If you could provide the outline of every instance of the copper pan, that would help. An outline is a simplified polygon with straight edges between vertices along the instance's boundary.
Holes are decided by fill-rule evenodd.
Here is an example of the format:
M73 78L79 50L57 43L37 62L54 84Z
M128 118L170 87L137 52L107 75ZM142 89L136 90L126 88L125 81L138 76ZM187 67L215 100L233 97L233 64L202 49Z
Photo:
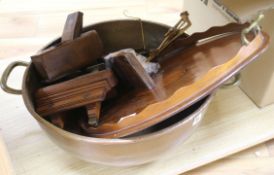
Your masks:
M26 106L28 110L37 121L41 127L47 134L53 142L66 151L86 161L102 164L116 166L132 166L147 163L158 159L170 150L176 145L183 142L190 136L200 123L204 115L211 100L212 94L206 97L185 110L177 114L166 121L164 121L157 125L134 135L125 138L115 139L110 139L96 138L83 136L68 132L57 127L47 121L37 114L34 109L33 98L33 92L41 86L37 80L36 73L32 64L28 64L23 62L18 61L10 64L3 75L1 87L7 92L15 94L22 94ZM124 48L133 48L138 49L143 47L142 39L140 29L139 22L134 20L118 20L94 24L84 28L84 32L88 31L95 28L103 40L105 47L105 53ZM145 37L145 43L147 48L156 48L161 41L164 34L168 29L168 26L147 21L143 21ZM23 80L22 90L16 90L9 87L3 82L6 82L10 73L15 66L27 66ZM60 42L59 38L44 48L50 47Z

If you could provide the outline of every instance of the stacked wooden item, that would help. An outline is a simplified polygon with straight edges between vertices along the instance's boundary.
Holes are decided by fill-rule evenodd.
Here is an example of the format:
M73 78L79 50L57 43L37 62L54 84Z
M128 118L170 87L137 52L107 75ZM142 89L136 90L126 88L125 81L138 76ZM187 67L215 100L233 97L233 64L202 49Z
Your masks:
M97 125L99 120L101 104L107 96L108 92L114 88L117 82L115 77L110 69L105 69L102 64L93 66L103 54L103 48L101 40L96 31L92 31L82 34L82 29L83 13L77 12L68 16L62 35L61 42L58 46L44 50L31 58L42 80L47 84L54 84L38 89L35 95L37 108L36 109L39 114L43 116L48 116L83 106L86 108L89 120L89 124L93 125ZM59 122L59 126L64 126L63 122Z
M145 48L140 52L136 53L136 48L126 48L110 53L104 53L104 44L96 30L82 32L83 13L76 12L68 15L61 39L55 46L43 50L31 57L42 86L37 89L34 96L36 112L50 122L63 129L80 134L94 137L115 138L129 136L159 123L185 109L212 92L263 52L268 44L268 36L252 24L240 24L234 23L219 27L213 27L206 31L188 36L184 33L191 25L187 12L182 13L179 22L168 30L158 48Z

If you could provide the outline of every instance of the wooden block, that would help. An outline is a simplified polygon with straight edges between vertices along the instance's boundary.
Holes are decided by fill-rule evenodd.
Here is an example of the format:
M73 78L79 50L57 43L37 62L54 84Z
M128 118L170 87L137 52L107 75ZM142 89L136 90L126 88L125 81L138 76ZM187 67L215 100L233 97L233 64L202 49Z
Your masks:
M100 112L101 108L101 102L97 102L87 105L86 106L88 117L89 118L88 123L90 125L97 126L99 121Z
M61 40L61 42L64 42L73 40L80 36L82 31L83 17L83 13L81 12L76 12L69 15L68 15L64 28Z
M50 48L39 53L31 57L33 63L37 71L43 80L50 82L54 81L63 77L75 71L93 64L97 62L95 61L102 56L103 52L103 48L102 43L96 31L93 30L83 34L78 38L72 41L66 42L54 48Z
M150 75L146 72L144 68L134 54L128 53L123 53L124 55L121 54L116 57L112 57L110 61L113 70L121 80L121 84L122 83L127 86L132 86L136 88L141 87L148 87L146 88L151 89L156 86L153 80Z
M60 44L54 47L51 47L31 57L37 71L40 75L42 79L46 82L50 83L59 79L80 69L91 65L95 63L97 59L101 57L103 53L103 48L102 43L96 31L90 31L81 35L83 22L83 12L75 12L69 15L68 15L63 31Z
M70 80L38 89L35 95L36 101L36 110L41 116L46 116L60 112L69 110L80 107L92 105L94 103L100 102L104 100L108 92L115 86L117 82L111 70L107 69L102 71L89 73ZM91 115L98 117L100 112L95 112L96 115ZM89 110L89 106L87 109Z

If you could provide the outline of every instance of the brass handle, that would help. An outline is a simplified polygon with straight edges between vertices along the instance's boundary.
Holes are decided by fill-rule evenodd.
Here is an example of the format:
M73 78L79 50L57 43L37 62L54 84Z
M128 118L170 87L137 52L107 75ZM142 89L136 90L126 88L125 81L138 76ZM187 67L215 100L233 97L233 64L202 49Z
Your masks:
M225 83L220 87L222 88L226 88L233 87L239 85L241 76L240 77L240 73L239 73L234 76L229 80L227 80L229 81Z
M250 32L252 31L256 32L260 32L261 30L260 25L259 27L259 23L264 17L265 16L261 13L260 13L255 20L251 23L249 27L246 28L242 31L241 36L242 43L243 45L247 45L251 42L247 39L246 35Z
M4 71L1 78L0 83L1 87L5 92L13 94L22 94L22 90L12 88L7 85L7 82L10 74L15 67L19 66L23 66L27 67L29 64L28 62L20 61L16 61L9 64L9 65Z

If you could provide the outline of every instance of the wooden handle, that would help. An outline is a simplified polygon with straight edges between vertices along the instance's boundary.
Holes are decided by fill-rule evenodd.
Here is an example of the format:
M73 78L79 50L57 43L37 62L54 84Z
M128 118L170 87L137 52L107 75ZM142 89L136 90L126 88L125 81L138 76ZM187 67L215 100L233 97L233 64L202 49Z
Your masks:
M83 18L83 13L81 12L76 12L69 15L68 15L63 31L61 42L69 41L73 40L81 35L82 30Z

